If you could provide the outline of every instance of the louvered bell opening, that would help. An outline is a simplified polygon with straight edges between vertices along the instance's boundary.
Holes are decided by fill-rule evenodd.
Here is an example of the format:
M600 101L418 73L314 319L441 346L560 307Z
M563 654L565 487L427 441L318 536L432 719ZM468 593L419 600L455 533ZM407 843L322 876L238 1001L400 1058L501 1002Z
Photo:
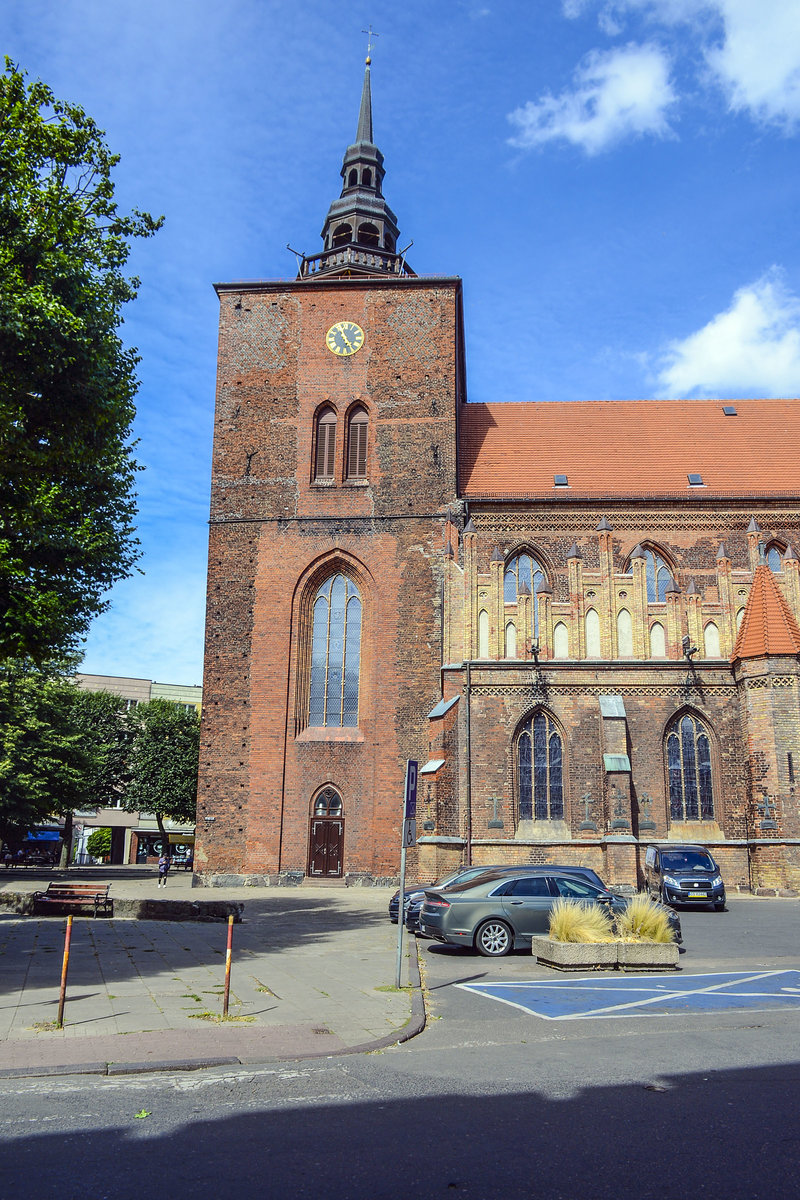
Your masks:
M348 462L348 477L352 479L366 478L367 448L367 423L366 414L355 416L350 422L349 429Z

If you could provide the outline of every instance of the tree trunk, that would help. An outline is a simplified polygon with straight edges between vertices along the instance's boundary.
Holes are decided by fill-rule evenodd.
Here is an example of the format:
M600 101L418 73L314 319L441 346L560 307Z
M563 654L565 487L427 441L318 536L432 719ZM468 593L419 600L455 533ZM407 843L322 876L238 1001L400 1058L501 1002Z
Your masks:
M162 848L161 853L170 853L170 846L169 839L164 826L162 813L156 812L155 815L161 839Z
M66 869L70 866L72 855L73 829L73 811L68 811L65 815L65 820L64 829L59 861L59 868Z

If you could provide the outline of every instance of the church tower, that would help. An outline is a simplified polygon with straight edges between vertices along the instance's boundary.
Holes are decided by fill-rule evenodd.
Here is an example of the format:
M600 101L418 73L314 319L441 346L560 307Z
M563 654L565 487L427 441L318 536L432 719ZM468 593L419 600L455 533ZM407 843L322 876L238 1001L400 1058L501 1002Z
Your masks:
M383 196L384 159L374 140L368 58L354 143L346 149L341 169L342 189L323 222L321 254L302 257L296 280L218 284L220 331L212 476L203 718L195 869L199 883L226 884L311 877L352 882L391 878L398 873L404 760L426 757L428 714L441 697L442 595L448 515L456 499L456 419L463 396L463 346L460 279L415 276L398 250L398 221Z

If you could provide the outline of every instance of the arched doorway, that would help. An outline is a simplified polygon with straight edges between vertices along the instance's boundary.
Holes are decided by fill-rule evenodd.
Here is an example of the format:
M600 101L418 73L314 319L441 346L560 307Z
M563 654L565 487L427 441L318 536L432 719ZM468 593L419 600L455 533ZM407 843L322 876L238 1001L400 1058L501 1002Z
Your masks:
M344 822L342 800L334 788L327 786L321 791L312 802L310 822L308 872L309 876L337 878L342 876Z

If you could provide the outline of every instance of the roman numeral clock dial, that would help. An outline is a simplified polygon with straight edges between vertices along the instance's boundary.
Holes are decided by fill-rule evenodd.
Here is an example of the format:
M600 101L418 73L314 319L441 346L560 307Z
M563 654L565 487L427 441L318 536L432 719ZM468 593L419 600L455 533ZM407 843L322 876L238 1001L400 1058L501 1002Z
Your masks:
M346 320L342 320L331 326L326 335L326 346L335 355L345 357L355 354L362 346L365 340L364 332L356 323Z

